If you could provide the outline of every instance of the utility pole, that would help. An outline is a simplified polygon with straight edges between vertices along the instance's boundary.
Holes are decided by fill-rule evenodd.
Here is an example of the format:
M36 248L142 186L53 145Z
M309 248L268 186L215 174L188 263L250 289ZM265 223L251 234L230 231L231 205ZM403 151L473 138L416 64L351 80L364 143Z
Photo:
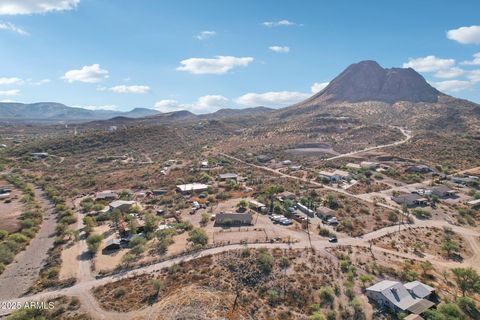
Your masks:
M306 218L307 224L307 232L310 246L313 251L313 249L311 241L310 233L309 228L309 221L310 219L307 214L307 220Z

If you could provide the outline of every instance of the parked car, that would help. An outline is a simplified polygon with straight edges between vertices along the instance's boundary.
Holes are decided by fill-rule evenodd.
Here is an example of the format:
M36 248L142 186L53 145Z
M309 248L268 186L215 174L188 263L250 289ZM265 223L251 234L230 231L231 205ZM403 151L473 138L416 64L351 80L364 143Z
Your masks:
M332 237L327 240L331 243L337 243L338 241L339 240L335 237Z

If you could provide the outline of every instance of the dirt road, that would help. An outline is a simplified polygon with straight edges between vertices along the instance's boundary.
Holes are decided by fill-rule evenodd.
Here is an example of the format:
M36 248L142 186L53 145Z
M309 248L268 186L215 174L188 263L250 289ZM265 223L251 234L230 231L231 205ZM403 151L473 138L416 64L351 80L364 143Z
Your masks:
M333 160L345 157L347 157L355 155L359 153L361 153L375 150L388 147L397 146L405 143L409 141L412 137L411 132L403 128L397 127L393 127L399 129L404 136L405 138L399 141L397 141L393 143L371 147L366 148L361 150L355 151L348 153L337 155L327 159L325 160Z
M35 199L40 202L43 210L43 222L36 236L30 243L25 250L19 253L15 258L14 262L8 265L5 270L0 276L0 299L18 297L27 291L37 278L47 256L47 252L53 245L55 237L54 233L56 224L53 204L48 200L43 192L39 189L35 189Z

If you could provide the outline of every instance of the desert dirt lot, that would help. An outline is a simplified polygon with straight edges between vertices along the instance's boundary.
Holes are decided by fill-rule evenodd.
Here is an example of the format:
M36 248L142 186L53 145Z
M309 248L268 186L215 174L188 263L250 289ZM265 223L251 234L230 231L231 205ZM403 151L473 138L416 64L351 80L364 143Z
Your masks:
M458 251L456 254L457 259L463 260L464 259L469 258L474 254L470 245L461 235L454 233L449 234L449 233L443 229L439 228L428 228L424 227L413 230L408 230L401 233L393 233L374 240L374 244L386 249L391 249L406 253L428 254L440 258L446 259L446 252L442 250L442 246L446 238L450 237L454 242L458 244Z
M9 199L4 199L0 200L0 229L5 230L11 233L16 232L19 228L19 223L18 218L22 212L23 204L21 201L22 196L22 192L18 189L14 188ZM5 180L0 179L0 186L8 184Z

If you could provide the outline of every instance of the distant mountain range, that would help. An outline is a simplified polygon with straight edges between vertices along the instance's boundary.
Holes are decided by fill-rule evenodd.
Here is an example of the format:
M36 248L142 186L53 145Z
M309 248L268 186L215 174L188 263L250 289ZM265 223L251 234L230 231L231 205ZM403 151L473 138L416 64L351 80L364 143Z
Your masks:
M156 110L145 108L136 108L127 112L122 112L106 110L91 110L78 107L70 107L59 103L51 102L42 102L40 103L25 104L21 103L0 103L0 121L5 122L74 122L78 121L80 122L105 119L109 119L114 117L121 116L132 118L137 118L159 114Z
M244 127L257 124L261 127L268 123L278 130L284 127L287 120L291 127L315 127L318 121L324 122L331 118L348 117L369 124L392 125L431 130L451 130L459 132L478 132L480 128L480 105L469 101L452 97L441 92L434 88L419 74L411 68L382 68L377 62L368 60L350 65L334 79L321 91L306 100L286 108L274 109L263 107L240 109L222 109L209 114L196 115L186 110L163 113L152 109L138 108L125 112L102 110L91 110L70 107L57 103L36 103L32 104L10 103L0 103L0 122L24 122L69 123L92 122L92 126L99 126L120 124L127 125L150 125L197 121L202 120L227 120L231 122L239 119Z
M0 122L7 123L56 123L63 122L67 123L78 122L85 122L103 120L119 121L127 122L135 119L144 118L149 122L155 122L156 119L160 122L166 122L189 119L219 119L238 116L262 114L274 110L264 107L240 109L233 109L225 108L209 114L197 115L185 110L166 113L162 113L156 110L147 108L136 108L130 111L125 112L106 110L93 110L77 107L70 107L59 103L51 102L43 102L30 104L16 103L0 103Z

